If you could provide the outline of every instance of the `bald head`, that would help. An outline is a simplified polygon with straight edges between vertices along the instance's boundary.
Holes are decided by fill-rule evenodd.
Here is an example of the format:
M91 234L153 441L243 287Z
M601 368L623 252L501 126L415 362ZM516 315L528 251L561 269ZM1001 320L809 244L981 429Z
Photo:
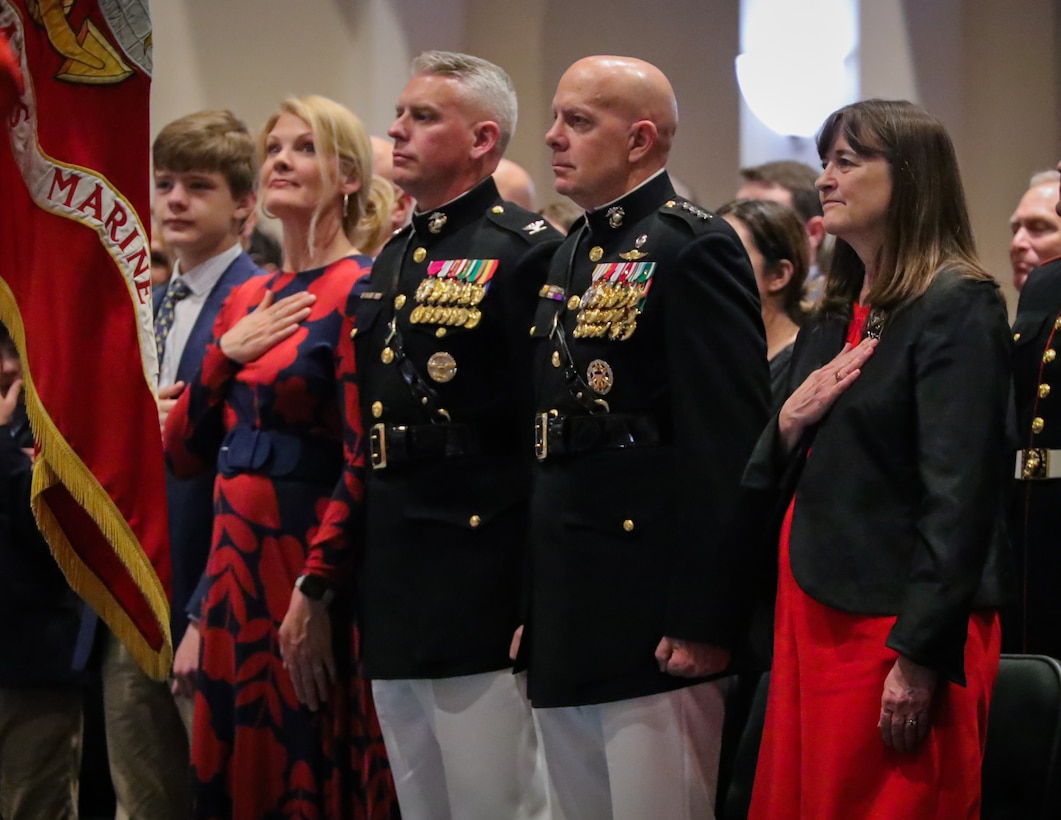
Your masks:
M374 135L370 137L373 153L373 168L375 174L389 181L393 182L393 144L388 140Z
M599 105L628 117L631 121L646 120L654 124L659 136L660 146L665 154L669 151L678 123L677 103L671 84L661 70L652 64L636 58L608 55L600 55L580 59L572 65L561 80L561 85L565 79L578 84L594 96Z
M640 59L615 56L593 56L576 61L561 77L553 102L553 124L546 135L546 141L553 153L553 167L557 191L590 210L622 195L665 166L677 125L678 114L673 89L664 74L655 66Z
M502 199L514 202L527 210L535 211L535 190L533 182L526 170L516 163L503 157L492 175Z
M374 135L370 137L373 153L373 164L374 176L384 179L392 186L394 195L384 230L386 238L403 227L410 219L415 201L394 181L393 144L388 140ZM364 250L374 257L378 254L379 248L374 249L365 247Z

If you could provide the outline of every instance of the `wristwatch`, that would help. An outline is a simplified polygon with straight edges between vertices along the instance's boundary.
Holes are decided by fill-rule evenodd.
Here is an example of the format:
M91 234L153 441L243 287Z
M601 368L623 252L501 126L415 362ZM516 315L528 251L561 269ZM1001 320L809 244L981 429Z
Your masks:
M334 598L335 592L324 578L310 574L303 574L296 579L295 586L306 598L323 603L326 607Z

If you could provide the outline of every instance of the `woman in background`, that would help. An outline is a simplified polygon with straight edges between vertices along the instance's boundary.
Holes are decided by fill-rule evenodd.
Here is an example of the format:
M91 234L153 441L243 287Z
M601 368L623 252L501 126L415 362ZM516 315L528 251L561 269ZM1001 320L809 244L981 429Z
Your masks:
M293 679L281 659L278 629L305 571L307 543L319 524L319 516L340 477L354 505L361 494L359 463L343 453L361 448L356 429L343 441L337 382L344 369L354 365L335 356L340 334L350 332L354 287L371 264L350 242L356 225L375 210L366 182L373 176L370 141L354 114L321 96L284 100L260 136L260 200L265 211L278 217L283 227L283 269L233 290L221 312L199 378L186 390L166 423L166 450L176 471L188 473L207 460L218 458L213 542L203 585L201 620L202 649L193 734L194 816L198 818L258 818L278 816L389 817L397 808L368 684L359 677L350 601L315 600L315 616L328 621L334 664L316 671L319 696L312 709L300 705L295 689L307 682Z
M805 315L802 303L804 285L808 272L807 244L803 224L794 210L777 202L751 199L730 201L716 212L734 227L749 256L757 283L767 340L767 356L769 361L773 406L776 412L787 397L785 390L794 342Z

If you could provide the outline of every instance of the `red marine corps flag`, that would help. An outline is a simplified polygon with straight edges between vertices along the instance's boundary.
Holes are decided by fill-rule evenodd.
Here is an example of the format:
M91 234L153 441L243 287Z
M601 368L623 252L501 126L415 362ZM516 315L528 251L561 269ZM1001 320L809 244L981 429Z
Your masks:
M0 33L6 41L6 64L0 59L0 97L8 90L7 134L0 151L0 316L23 354L26 405L37 440L32 503L39 525L72 586L104 619L149 673L159 679L168 673L172 659L167 598L170 572L161 439L154 390L157 366L151 316L148 234L138 215L149 213L149 102L151 38L147 0L0 0Z

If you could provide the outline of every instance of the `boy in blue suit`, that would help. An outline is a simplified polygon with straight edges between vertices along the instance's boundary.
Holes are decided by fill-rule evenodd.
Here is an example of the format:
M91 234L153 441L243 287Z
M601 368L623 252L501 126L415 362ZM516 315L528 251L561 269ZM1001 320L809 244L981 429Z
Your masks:
M218 311L231 289L262 272L240 247L240 230L255 206L256 167L254 141L244 125L229 111L202 111L177 119L163 128L153 144L154 184L153 214L163 240L176 260L172 279L154 293L155 326L159 357L159 413L161 425L201 363ZM156 682L147 677L116 638L108 634L103 652L104 699L111 773L119 805L130 817L185 818L189 816L189 739L199 649L195 615L196 589L205 568L211 541L213 472L184 481L166 471L173 584L171 627L176 649L172 682Z

